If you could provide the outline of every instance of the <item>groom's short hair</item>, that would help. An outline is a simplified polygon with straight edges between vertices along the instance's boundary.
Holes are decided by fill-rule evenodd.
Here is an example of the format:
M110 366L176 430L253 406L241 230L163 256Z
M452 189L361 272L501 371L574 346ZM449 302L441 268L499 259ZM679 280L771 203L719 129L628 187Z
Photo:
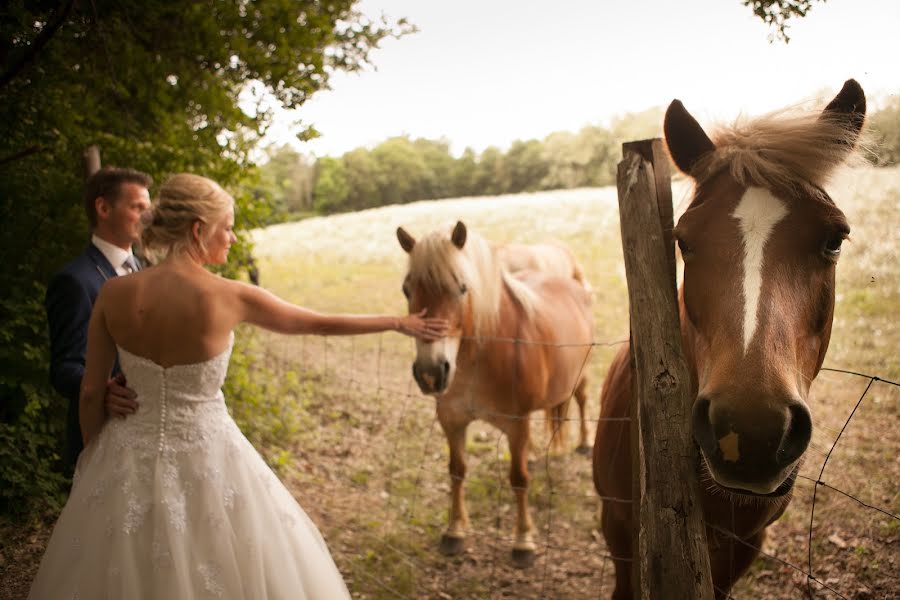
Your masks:
M84 206L89 223L92 230L97 226L97 219L95 201L98 197L102 197L113 206L119 198L122 184L127 183L134 183L149 189L153 182L152 178L147 174L133 169L113 167L104 167L89 177L86 183L84 201Z

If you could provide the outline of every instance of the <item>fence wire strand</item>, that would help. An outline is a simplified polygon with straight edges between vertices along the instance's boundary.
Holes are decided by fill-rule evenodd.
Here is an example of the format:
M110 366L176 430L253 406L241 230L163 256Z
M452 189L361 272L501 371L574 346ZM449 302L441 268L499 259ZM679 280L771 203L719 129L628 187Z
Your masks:
M426 476L454 478L452 474L429 467L433 439L443 437L436 434L437 418L432 418L423 435L420 464L414 467L414 492L405 509L394 492L394 478L402 469L399 446L404 436L400 433L405 415L413 414L409 403L423 399L422 395L412 390L412 380L407 380L407 390L400 390L384 382L383 372L391 356L384 347L383 337L379 335L373 361L358 359L356 344L351 340L350 360L343 373L330 363L329 339L322 337L321 370L328 375L327 384L342 383L379 398L400 400L402 404L395 426L397 432L387 462L385 515L381 536L361 528L353 533L369 539L373 544L394 553L413 572L424 572L429 568L416 558L387 541L385 533L393 530L405 513L411 526L415 520L417 508L424 501ZM764 559L773 561L806 577L806 593L811 599L816 592L814 585L838 598L848 597L815 575L813 545L818 488L827 489L851 500L862 507L900 522L900 515L866 501L823 480L824 472L839 442L874 384L879 383L899 387L897 382L851 370L826 367L820 370L868 379L867 385L839 430L821 428L838 434L827 449L810 445L810 449L825 457L816 479L799 473L797 479L812 482L813 489L807 538L807 563L804 568L755 546L724 528L707 522L705 527L756 551ZM545 513L546 524L541 556L543 566L539 580L541 597L549 597L549 568L554 552L570 549L553 542L550 535L554 522L554 501L567 498L584 500L583 494L565 492L557 488L555 474L551 468L553 443L561 428L581 418L568 415L561 418L509 414L475 409L471 386L464 395L469 399L468 409L474 419L528 420L535 423L550 419L553 429L542 450L547 502ZM494 526L486 529L502 529L504 489L515 492L515 488L504 481L503 471L502 432L496 431L494 454L497 471L494 489ZM584 344L551 344L544 342L511 338L491 337L478 340L524 344L587 348L579 373L579 379L585 372L594 348L616 346L628 341L622 340ZM497 531L492 534L472 527L466 536L473 541L485 540L487 546L514 543L516 537ZM618 562L632 562L632 557L617 557L607 552L593 551L592 555L602 559L597 589L607 589L607 564ZM387 592L401 598L415 598L394 588L375 573L356 569L355 574L361 573L367 580ZM361 362L375 362L375 390L369 382L356 378ZM283 372L296 369L296 363L281 356L273 356L269 350L264 358ZM499 559L490 560L491 596L497 593ZM364 488L349 479L350 489L360 489L356 507L358 515L364 514ZM596 424L602 421L630 422L630 417L618 418L586 418L585 422ZM600 496L593 492L592 499L631 504L631 499ZM307 364L309 346L303 335L300 347L301 360ZM443 589L450 590L451 570L443 569ZM426 525L440 530L446 523L437 520ZM576 401L577 383L567 398L569 403ZM717 593L736 599L732 592L716 587ZM409 356L397 353L394 357L409 360ZM868 592L873 591L857 580ZM616 446L617 457L621 440Z

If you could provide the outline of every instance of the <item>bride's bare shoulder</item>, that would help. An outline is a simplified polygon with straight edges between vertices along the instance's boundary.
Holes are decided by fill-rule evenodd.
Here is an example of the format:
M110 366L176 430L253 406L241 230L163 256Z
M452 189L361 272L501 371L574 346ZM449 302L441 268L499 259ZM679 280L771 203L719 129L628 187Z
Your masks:
M104 297L109 298L131 293L131 292L139 282L137 280L141 275L139 272L125 276L119 276L111 278L105 281L100 290L99 297Z

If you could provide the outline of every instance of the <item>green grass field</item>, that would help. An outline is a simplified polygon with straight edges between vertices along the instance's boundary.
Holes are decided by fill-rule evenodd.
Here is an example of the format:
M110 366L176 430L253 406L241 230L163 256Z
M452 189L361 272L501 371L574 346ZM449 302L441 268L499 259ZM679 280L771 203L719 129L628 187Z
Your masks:
M469 429L466 491L473 530L465 554L447 559L438 553L437 544L446 523L449 489L446 442L434 416L434 400L419 394L410 374L414 342L395 334L340 338L281 336L241 327L227 387L231 413L322 530L355 598L607 598L612 590L613 568L598 530L598 502L591 480L590 460L571 451L550 454L542 425L537 421L529 495L539 544L537 561L530 570L514 570L509 557L515 507L508 481L508 454L505 439L490 426L476 421ZM324 312L406 312L401 287L406 259L393 234L399 224L416 236L459 219L490 240L526 242L555 238L567 242L579 258L595 290L595 347L589 363L589 417L596 420L603 375L618 345L628 337L627 296L614 188L601 188L500 197L425 202L273 226L254 233L263 285L287 299ZM847 598L897 598L900 554L900 461L900 389L886 383L832 371L821 372L810 394L815 430L791 506L769 532L763 551L772 558L759 558L732 593L738 599L806 597L812 496L824 460L829 456L822 480L834 489L818 485L812 541L812 571L817 579ZM898 317L900 313L899 239L900 169L853 170L828 187L854 229L840 261L833 337L825 366L900 381ZM0 600L25 597L56 515L43 524L0 523ZM687 184L675 181L676 205L687 199ZM846 421L869 384L869 389L846 428ZM815 597L839 597L819 589ZM864 506L847 494L888 514Z
M467 499L474 529L466 554L448 560L437 553L437 542L445 524L449 486L446 444L434 417L433 400L419 394L408 371L415 351L411 340L388 334L354 338L294 338L264 335L264 360L272 370L316 377L317 384L306 392L302 410L312 426L292 437L292 456L283 470L298 498L320 523L356 597L368 598L599 597L611 592L612 568L597 530L598 504L590 481L590 460L572 453L550 454L542 431L537 437L530 500L539 535L539 559L530 571L514 571L509 561L514 503L507 481L507 449L503 436L486 424L474 423L469 429ZM526 242L555 238L570 244L596 291L594 306L596 347L590 361L590 417L596 419L602 378L619 342L628 338L627 295L614 188L603 188L417 203L274 226L254 233L263 285L285 298L319 311L404 313L406 304L400 290L406 259L393 234L399 224L416 236L459 219L490 240ZM841 258L834 330L826 366L900 381L896 320L900 310L897 225L900 214L900 169L866 169L848 172L828 188L854 229ZM845 596L889 597L897 593L898 521L819 485L813 533L813 574ZM822 481L895 515L900 511L897 420L900 396L896 386L875 382L831 455ZM787 515L772 528L764 550L776 559L760 559L734 592L736 598L794 598L806 588L806 576L781 561L807 569L807 544L814 481L801 479ZM827 370L814 383L811 404L816 431L801 474L815 480L830 449L869 380ZM678 180L673 187L676 205L687 199L688 185Z

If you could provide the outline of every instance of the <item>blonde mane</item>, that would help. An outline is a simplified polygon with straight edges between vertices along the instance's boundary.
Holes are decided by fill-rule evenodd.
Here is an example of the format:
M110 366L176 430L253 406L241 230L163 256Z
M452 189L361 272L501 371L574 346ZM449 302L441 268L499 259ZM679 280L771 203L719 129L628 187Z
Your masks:
M863 157L868 145L850 124L845 116L831 117L828 113L804 111L794 108L771 113L754 119L738 118L731 126L718 126L710 137L717 149L699 160L692 171L697 184L701 185L720 172L726 170L742 185L755 185L771 189L788 190L813 186L823 188L840 164L851 165L865 162Z
M464 284L471 299L475 336L490 335L495 329L498 321L502 292L504 285L513 298L530 316L536 299L534 293L525 285L502 268L490 243L469 229L462 250L453 245L450 235L450 230L440 229L432 232L417 241L409 257L408 277L413 285L422 285L432 293L459 293Z

